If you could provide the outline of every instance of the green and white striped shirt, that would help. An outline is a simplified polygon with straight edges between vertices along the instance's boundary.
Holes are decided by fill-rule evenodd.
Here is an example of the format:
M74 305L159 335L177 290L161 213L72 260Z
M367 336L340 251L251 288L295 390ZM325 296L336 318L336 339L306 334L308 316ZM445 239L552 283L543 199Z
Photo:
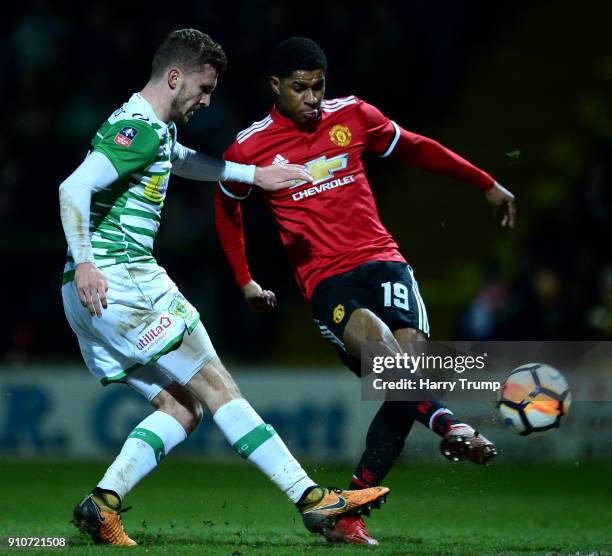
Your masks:
M143 262L155 262L152 252L154 240L160 224L161 212L166 194L172 165L173 151L176 144L176 125L172 122L167 124L158 119L152 107L140 94L136 93L101 126L92 141L92 150L103 154L109 159L120 178L109 187L94 194L91 201L89 232L96 265L101 268L120 263ZM74 279L75 264L69 250L63 276L63 283Z

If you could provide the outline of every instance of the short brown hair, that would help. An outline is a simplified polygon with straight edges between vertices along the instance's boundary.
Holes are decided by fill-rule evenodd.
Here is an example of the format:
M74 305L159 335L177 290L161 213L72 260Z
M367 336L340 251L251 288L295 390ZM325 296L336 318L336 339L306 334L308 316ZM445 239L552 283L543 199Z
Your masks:
M196 71L205 64L210 64L219 73L225 70L227 66L227 58L221 46L208 35L196 29L179 29L171 32L158 48L153 57L151 78L159 78L169 66L175 65L185 72Z

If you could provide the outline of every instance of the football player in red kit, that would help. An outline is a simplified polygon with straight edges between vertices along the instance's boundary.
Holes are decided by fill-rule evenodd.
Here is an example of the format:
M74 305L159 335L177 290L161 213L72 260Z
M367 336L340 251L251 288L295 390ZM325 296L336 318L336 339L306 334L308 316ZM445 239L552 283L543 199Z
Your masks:
M411 342L426 340L429 334L428 316L413 273L392 237L381 223L361 157L366 150L382 157L395 156L408 164L464 181L482 190L487 201L503 211L502 225L513 227L515 218L514 196L483 171L435 141L406 130L380 112L377 108L354 96L324 100L327 59L319 46L308 38L294 37L279 44L272 55L270 84L277 98L270 114L239 133L224 155L227 160L263 166L273 162L303 164L314 178L312 183L300 182L285 190L262 193L275 219L297 281L304 296L311 302L315 320L323 336L334 346L344 363L360 377L362 349L376 343L390 353L411 352ZM485 464L497 454L493 444L467 424L460 422L449 409L428 396L424 401L385 401L369 426L365 449L351 481L351 488L363 488L379 484L397 460L414 420L423 424L442 437L440 449L448 459L466 459ZM253 280L247 263L240 203L252 191L249 185L221 182L216 195L216 225L221 244L234 272L236 281L251 305L276 306L276 296ZM361 517L347 517L325 534L330 541L360 544L378 544L368 533Z

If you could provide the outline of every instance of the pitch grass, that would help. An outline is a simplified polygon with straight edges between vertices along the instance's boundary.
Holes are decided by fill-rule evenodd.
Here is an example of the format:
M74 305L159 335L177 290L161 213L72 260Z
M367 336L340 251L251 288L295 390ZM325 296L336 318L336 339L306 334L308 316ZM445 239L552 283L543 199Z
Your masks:
M612 466L507 466L499 464L484 469L470 464L443 464L398 467L385 481L393 490L388 503L368 520L370 531L382 541L380 547L329 546L322 538L306 532L296 511L273 486L247 465L213 465L201 461L181 462L167 460L129 496L127 502L135 507L123 516L126 529L141 546L131 549L94 545L69 524L72 508L104 471L100 463L0 463L0 536L69 536L71 548L54 554L136 554L293 555L300 552L333 556L353 554L482 554L610 554L612 547ZM350 468L309 469L322 484L344 485L350 475ZM4 549L9 554L44 552Z

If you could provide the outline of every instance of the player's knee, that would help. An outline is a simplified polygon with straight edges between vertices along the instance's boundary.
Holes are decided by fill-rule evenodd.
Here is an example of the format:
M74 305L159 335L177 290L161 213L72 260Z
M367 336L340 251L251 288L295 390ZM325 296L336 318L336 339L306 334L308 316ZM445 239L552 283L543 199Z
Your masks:
M368 346L378 353L388 353L393 354L402 351L392 332L386 324L376 315L368 309L361 308L354 311L351 315L344 332L344 340L347 347L354 356L360 357L364 346L368 352Z
M411 355L417 355L422 352L424 348L422 342L427 341L427 336L420 330L412 328L403 328L395 331L394 335L403 351Z
M185 431L189 434L196 429L198 425L202 422L203 416L203 410L202 405L198 402L196 402L196 406L189 412L188 422Z
M201 401L206 408L214 415L217 410L223 405L237 398L242 397L238 387L229 373L222 364L218 357L217 357L202 367L191 379L186 385L195 398Z
M178 421L185 430L188 435L196 428L203 418L203 411L202 404L194 397L182 386L176 383L174 383L165 389L153 400L153 404L156 409L168 414Z
M203 418L203 411L202 404L198 401L194 399L192 404L188 406L182 406L182 417L183 421L182 423L188 435L189 434L196 429L201 422Z
M400 344L403 342L407 342L426 341L427 337L423 332L417 329L413 328L403 328L395 331L394 335Z
M185 430L188 435L198 426L202 419L203 415L202 406L196 399L189 403L182 403L172 398L167 400L158 407L159 410L170 415L180 423Z
M212 392L216 392L232 399L241 397L238 387L229 372L217 357L201 369L198 374L202 380L206 383L207 388Z
M353 338L360 341L381 341L384 339L386 326L370 309L360 308L353 311L345 328L344 335L345 337Z

